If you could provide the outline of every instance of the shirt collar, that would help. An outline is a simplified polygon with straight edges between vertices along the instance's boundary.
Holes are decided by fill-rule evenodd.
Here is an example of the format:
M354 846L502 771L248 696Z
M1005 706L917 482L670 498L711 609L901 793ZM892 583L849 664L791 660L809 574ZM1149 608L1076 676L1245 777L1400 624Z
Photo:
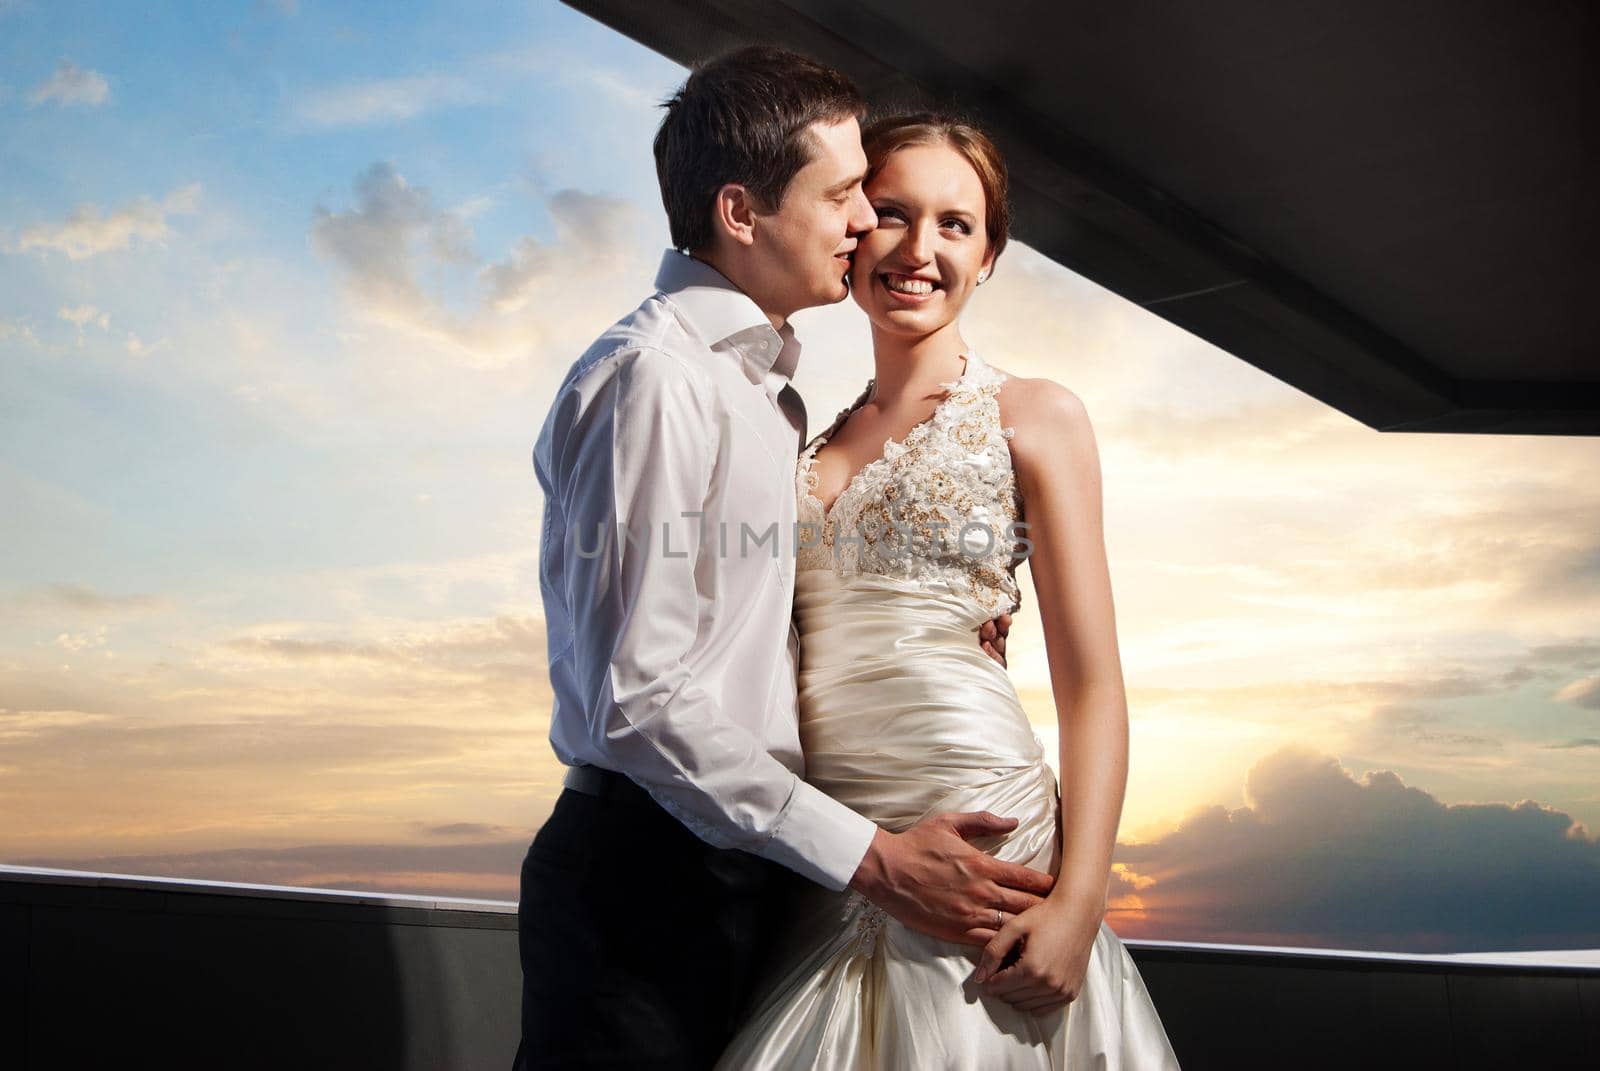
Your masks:
M669 297L701 340L714 351L725 350L736 356L746 377L753 383L764 386L774 396L790 381L797 367L801 347L789 323L777 330L755 302L715 268L675 249L666 250L655 281L656 289Z

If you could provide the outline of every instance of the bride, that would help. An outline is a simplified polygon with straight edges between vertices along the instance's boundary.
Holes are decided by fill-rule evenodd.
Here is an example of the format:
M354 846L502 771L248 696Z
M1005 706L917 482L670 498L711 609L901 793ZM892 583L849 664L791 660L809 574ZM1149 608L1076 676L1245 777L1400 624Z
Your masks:
M924 113L881 120L862 133L870 168L865 188L879 221L855 249L850 290L871 322L876 374L857 399L802 451L796 473L800 533L794 610L802 647L798 695L807 780L894 832L931 813L984 810L1020 819L1014 831L973 842L995 855L1057 876L1048 898L1018 915L998 912L982 949L923 935L855 893L800 882L782 925L784 935L718 1068L1093 1068L1158 1071L1178 1064L1134 961L1103 919L1113 846L1125 790L1128 746L1126 706L1102 532L1099 461L1091 427L1078 396L1050 380L1011 377L967 347L957 317L1007 242L1006 175L999 153L980 130L950 117ZM1030 561L1060 728L1061 792L1006 671L970 641L975 628L1022 603L1013 570L1024 556Z

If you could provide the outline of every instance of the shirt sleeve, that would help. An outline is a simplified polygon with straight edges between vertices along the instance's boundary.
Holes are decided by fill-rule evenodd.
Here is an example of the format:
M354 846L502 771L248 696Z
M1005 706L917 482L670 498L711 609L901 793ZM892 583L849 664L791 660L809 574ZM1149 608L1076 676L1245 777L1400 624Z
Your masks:
M614 355L615 369L597 391L560 452L556 482L569 523L585 553L568 550L565 599L584 623L575 631L594 704L586 713L591 742L612 768L626 774L703 840L717 847L739 848L780 863L831 889L845 889L872 841L877 825L807 783L769 753L760 739L722 709L715 682L696 670L696 653L718 637L702 634L708 599L740 597L709 584L716 539L701 540L701 511L711 485L715 453L717 416L682 359L660 350L636 349Z

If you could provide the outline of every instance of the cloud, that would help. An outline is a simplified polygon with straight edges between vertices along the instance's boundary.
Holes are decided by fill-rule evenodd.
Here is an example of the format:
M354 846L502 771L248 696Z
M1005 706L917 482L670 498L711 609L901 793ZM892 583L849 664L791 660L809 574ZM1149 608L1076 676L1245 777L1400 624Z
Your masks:
M294 107L294 119L306 126L320 129L353 127L405 121L446 107L483 102L489 99L485 92L460 76L422 75L397 78L370 80L316 90L303 97Z
M1562 749L1600 748L1600 738L1590 737L1572 739L1564 743L1544 745L1549 748Z
M521 850L559 794L562 768L551 750L543 621L521 613L465 618L385 618L368 609L341 626L318 620L263 620L245 629L194 616L210 599L174 618L139 620L137 613L162 604L152 596L59 585L26 589L0 603L0 617L37 639L15 645L0 658L0 793L8 812L37 816L36 822L0 824L0 858L46 865L261 882L483 895L491 885L514 895ZM503 575L511 560L372 566L362 578L391 592L404 580L445 595L463 580ZM323 850L292 865L266 856L231 856L229 865L212 868L212 849L330 844L370 844L401 853L385 863ZM446 855L402 857L407 843L437 844L506 839L505 858L472 866ZM109 857L149 856L126 864Z
M562 768L551 753L531 676L486 687L461 677L424 683L425 673L405 674L418 688L348 679L343 694L308 683L290 692L271 680L254 701L302 712L206 718L206 706L224 711L250 701L251 681L221 687L189 673L177 693L191 715L0 709L0 792L14 813L37 815L38 821L1 830L0 851L7 862L82 870L275 884L515 899L520 857L559 793ZM127 676L127 682L173 682L174 674L156 668ZM481 716L483 706L499 708L493 720ZM381 843L351 843L352 836L378 839ZM287 841L305 847L274 849Z
M134 332L129 332L125 344L126 352L135 357L140 358L150 355L168 344L169 339L164 337L152 343L143 342Z
M40 342L31 325L17 321L0 320L0 343L14 338L33 347L38 347Z
M158 203L145 194L108 215L102 215L99 207L93 204L79 205L62 224L38 224L23 230L14 251L21 252L35 249L59 251L72 260L86 259L106 252L128 248L135 239L161 243L172 233L167 223L168 216L195 213L201 189L200 183L194 183L175 190Z
M73 633L64 632L57 635L54 642L61 648L70 652L77 653L96 647L104 647L107 641L108 626L99 624L93 631Z
M1482 672L1462 672L1430 676L1420 669L1414 676L1386 678L1309 676L1282 678L1270 676L1260 680L1196 687L1187 684L1174 686L1130 684L1128 691L1136 707L1157 707L1166 712L1206 719L1284 724L1285 709L1338 708L1367 711L1363 728L1378 735L1407 734L1436 715L1418 710L1415 705L1469 698L1504 697L1515 688L1519 674L1490 667ZM1191 645L1202 651L1220 652L1224 645L1198 639Z
M13 597L11 602L28 611L63 609L79 612L100 614L109 612L144 611L160 608L167 604L164 599L149 595L113 595L100 592L82 585L58 583L27 590Z
M109 318L107 314L91 305L82 305L74 307L63 307L57 310L58 318L74 324L79 330L80 338L83 329L86 325L92 323L98 326L103 330L109 330Z
M627 202L568 189L557 192L550 199L549 208L555 227L556 242L548 246L528 237L522 238L508 260L484 268L483 276L489 286L489 301L494 310L505 314L526 309L555 276L569 269L577 257L602 268L623 266L613 262L628 245L633 218Z
M512 832L507 827L495 824L478 822L457 822L425 826L420 831L430 835L451 837L468 836L499 836Z
M124 786L165 778L208 782L217 777L246 781L279 778L312 782L328 775L370 777L388 768L463 755L471 732L450 726L339 721L317 714L228 718L198 716L163 720L106 711L23 709L0 714L0 738L7 741L7 750L34 779L50 771L60 778L76 770L99 768L102 775ZM112 778L111 766L135 765ZM133 801L112 799L119 806L133 808ZM152 782L150 791L163 794ZM87 798L79 806L93 805Z
M232 848L187 852L17 858L7 860L14 864L93 872L326 889L424 894L446 897L516 901L519 894L520 863L534 831L507 838L504 827L486 826L501 835L493 840L457 844L353 843L308 844L281 848ZM463 829L478 828L476 823L461 823Z
M303 638L279 635L250 635L222 642L212 657L213 664L239 665L243 662L283 666L328 665L363 663L396 671L423 670L461 674L483 681L493 678L521 680L542 669L546 640L542 618L506 616L491 619L446 623L415 631L396 633L363 642L340 638Z
M51 646L73 652L105 646L108 626L142 621L173 607L166 598L140 594L106 594L81 585L54 584L19 590L0 600L0 625L18 625L49 639ZM5 676L0 672L0 702L18 706L25 705L17 694L5 691Z
M1600 710L1600 677L1585 677L1571 682L1560 689L1554 697L1557 701L1569 703L1588 710Z
M1444 731L1439 728L1442 716L1438 713L1405 704L1383 703L1374 708L1363 725L1364 734L1361 738L1363 746L1418 758L1425 754L1432 758L1503 749L1502 740L1471 733Z
M1118 845L1109 919L1119 933L1182 940L1423 952L1596 947L1600 934L1592 906L1600 900L1600 843L1569 815L1536 802L1447 804L1382 769L1356 779L1332 756L1293 746L1273 751L1250 768L1245 785L1245 807L1198 807L1169 833L1144 843Z
M85 68L81 68L64 58L51 77L31 91L28 98L32 107L51 101L63 106L75 105L97 107L106 103L109 98L109 86L104 76L98 72Z
M437 208L428 189L411 185L392 164L378 161L355 179L356 204L345 212L317 208L311 234L313 247L337 265L354 308L362 317L432 345L464 363L480 368L501 367L515 360L525 360L547 343L556 344L568 362L627 307L626 298L611 302L608 296L645 272L638 253L639 214L628 201L574 190L558 191L547 203L555 237L552 243L524 235L504 260L485 262L472 251L472 233L466 216L477 204L476 199L454 211ZM424 264L429 262L457 266L471 273L480 293L471 307L458 312L420 283Z
M1588 642L1575 642L1571 643L1537 645L1529 649L1530 660L1543 664L1600 668L1600 643Z
M639 86L636 72L614 69L597 64L592 56L574 55L573 51L556 46L538 45L531 47L521 47L484 56L480 61L487 68L518 78L534 74L541 76L552 85L578 87L589 96L602 95L627 112L648 114L660 105L667 94L649 90Z
M358 205L348 212L337 213L318 208L312 231L313 244L347 270L347 282L357 299L369 307L396 310L427 302L411 271L411 241L419 232L426 234L438 226L439 215L430 206L427 190L412 187L389 163L375 163L354 182Z

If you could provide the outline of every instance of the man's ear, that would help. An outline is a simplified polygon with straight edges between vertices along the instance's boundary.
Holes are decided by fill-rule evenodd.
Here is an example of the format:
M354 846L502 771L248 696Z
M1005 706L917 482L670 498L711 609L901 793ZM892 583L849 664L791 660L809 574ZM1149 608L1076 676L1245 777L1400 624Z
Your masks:
M753 244L757 213L757 206L754 198L744 185L729 182L718 189L713 204L713 229L716 234L724 235L736 242L748 246Z

